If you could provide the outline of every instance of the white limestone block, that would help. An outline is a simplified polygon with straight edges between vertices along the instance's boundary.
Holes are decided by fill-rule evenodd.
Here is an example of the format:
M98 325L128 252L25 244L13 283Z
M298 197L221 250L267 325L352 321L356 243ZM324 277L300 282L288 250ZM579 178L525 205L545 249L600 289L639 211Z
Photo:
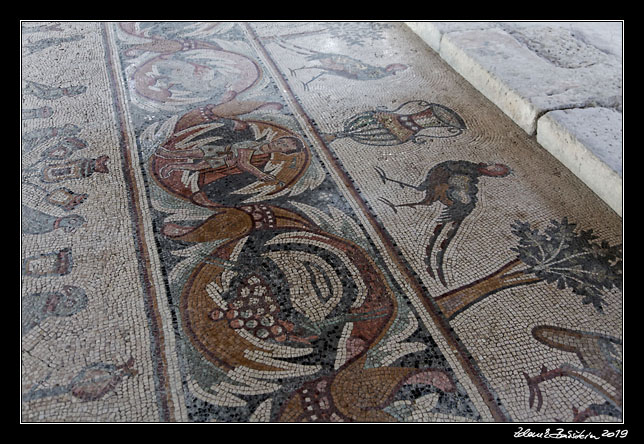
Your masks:
M577 176L618 214L622 216L623 197L622 192L622 114L616 111L604 108L561 110L549 112L538 120L537 141Z

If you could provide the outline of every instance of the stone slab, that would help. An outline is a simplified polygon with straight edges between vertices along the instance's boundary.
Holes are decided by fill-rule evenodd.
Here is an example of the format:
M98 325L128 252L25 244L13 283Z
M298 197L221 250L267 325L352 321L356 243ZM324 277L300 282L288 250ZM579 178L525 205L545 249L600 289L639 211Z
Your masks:
M587 109L559 110L548 113L538 120L537 141L582 180L620 215L622 214L622 162L621 137L622 115L614 110L603 108L589 108Z
M529 134L549 143L548 149L557 156L561 155L570 140L574 139L579 148L590 152L580 157L578 153L571 156L581 159L595 159L606 163L607 174L617 171L611 188L620 190L618 201L606 202L613 208L621 208L622 94L622 22L406 22L407 26L421 38L461 75ZM588 112L581 113L581 120L574 120L575 113L566 113L564 120L557 119L556 132L538 136L539 120L551 111L560 110L595 109L599 110L587 121ZM579 177L594 191L606 184L592 182L596 179L595 168L589 165L589 171ZM554 127L544 122L542 131ZM566 165L571 164L566 159L559 159ZM561 138L557 143L555 134Z

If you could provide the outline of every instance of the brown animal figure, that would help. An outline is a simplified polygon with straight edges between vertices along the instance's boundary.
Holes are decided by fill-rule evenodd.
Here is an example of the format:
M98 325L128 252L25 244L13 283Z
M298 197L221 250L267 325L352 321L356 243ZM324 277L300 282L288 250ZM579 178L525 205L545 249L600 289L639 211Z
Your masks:
M538 385L547 380L560 377L569 377L579 381L603 397L606 401L603 405L593 404L581 411L573 406L574 422L581 422L590 417L600 415L621 416L622 402L622 367L621 354L618 350L622 345L622 341L617 338L597 333L579 331L558 327L544 325L533 328L532 333L533 337L542 343L552 348L575 354L581 363L581 368L565 363L554 369L548 370L544 365L539 375L532 377L524 372L530 392L529 404L539 410L543 403L543 397ZM608 387L598 383L597 378L606 382ZM591 375L592 379L587 376Z
M463 221L474 209L478 200L478 181L481 176L496 177L504 177L511 173L510 167L502 164L493 164L477 163L462 160L458 161L445 161L430 169L424 181L417 186L388 178L382 169L375 168L384 184L388 181L397 183L402 187L408 187L425 193L424 198L417 202L399 204L395 204L384 198L379 198L382 202L390 206L395 213L398 207L415 207L421 205L429 206L436 202L440 202L445 207L439 218L426 250L426 258L427 270L431 277L435 277L431 264L431 256L438 238L447 225L451 223L451 228L447 233L436 254L437 270L438 277L443 285L447 286L444 274L443 265L445 252L450 243L454 238Z

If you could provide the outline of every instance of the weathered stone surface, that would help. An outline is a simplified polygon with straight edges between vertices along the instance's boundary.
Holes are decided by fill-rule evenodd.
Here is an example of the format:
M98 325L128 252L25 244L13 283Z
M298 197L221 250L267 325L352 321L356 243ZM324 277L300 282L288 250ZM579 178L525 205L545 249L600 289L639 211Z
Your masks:
M426 29L423 34L428 36L430 45L455 69L496 104L529 134L534 134L537 118L548 110L594 105L622 110L622 93L621 56L616 51L615 45L605 34L614 30L606 25L604 32L592 34L567 23L474 23L439 24L423 23L415 29Z
M614 209L618 214L622 215L622 154L621 149L622 115L615 110L603 108L589 108L587 109L561 110L549 112L538 120L537 141L587 184L591 189Z

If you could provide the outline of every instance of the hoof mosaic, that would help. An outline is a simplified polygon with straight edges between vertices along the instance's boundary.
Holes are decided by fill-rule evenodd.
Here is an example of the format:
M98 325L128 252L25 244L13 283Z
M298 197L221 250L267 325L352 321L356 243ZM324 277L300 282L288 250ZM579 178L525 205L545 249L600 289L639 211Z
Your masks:
M66 22L22 24L22 421L33 422L616 422L622 421L622 272L621 221L609 208L419 42L400 23Z

